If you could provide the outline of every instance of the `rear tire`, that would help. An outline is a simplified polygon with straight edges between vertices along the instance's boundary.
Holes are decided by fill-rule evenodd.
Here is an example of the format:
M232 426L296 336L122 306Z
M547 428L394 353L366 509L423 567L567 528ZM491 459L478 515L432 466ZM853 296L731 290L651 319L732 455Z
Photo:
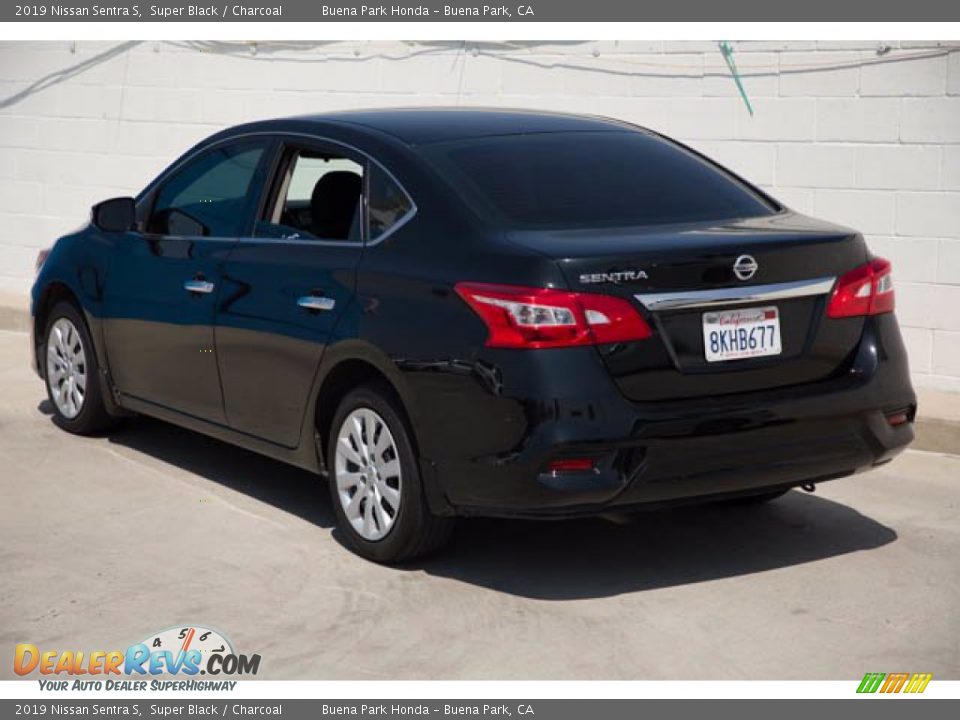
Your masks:
M436 551L448 541L453 529L454 519L434 515L428 507L411 438L402 410L388 389L379 384L368 384L354 389L343 398L334 416L327 445L327 461L332 502L339 527L349 548L365 558L382 563L394 563L421 557Z
M40 360L44 365L44 374L48 397L53 410L53 421L60 428L74 434L85 435L99 433L113 425L115 421L106 411L103 398L104 385L101 377L94 347L84 319L79 311L72 303L61 301L53 307L48 317L43 337L42 356Z

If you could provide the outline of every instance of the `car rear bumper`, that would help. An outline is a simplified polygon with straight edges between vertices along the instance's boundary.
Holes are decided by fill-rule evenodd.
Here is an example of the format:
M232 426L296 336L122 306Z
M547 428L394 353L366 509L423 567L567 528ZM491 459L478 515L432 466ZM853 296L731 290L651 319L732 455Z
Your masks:
M702 500L788 487L845 476L888 461L912 441L916 399L909 380L907 358L893 315L874 317L866 323L860 345L841 375L819 382L760 392L665 402L633 403L618 395L600 397L587 413L565 418L559 408L551 420L537 423L515 450L438 463L435 469L453 512L466 515L567 516L617 511L653 505ZM593 458L595 471L557 474L546 471L549 460L560 457ZM893 427L887 418L894 412L905 412L909 421ZM581 372L576 385L590 388L591 379Z

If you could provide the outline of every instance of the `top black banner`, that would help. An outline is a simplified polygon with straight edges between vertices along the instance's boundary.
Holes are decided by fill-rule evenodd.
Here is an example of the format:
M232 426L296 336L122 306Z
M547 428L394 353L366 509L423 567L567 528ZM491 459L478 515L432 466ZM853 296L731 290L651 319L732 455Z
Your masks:
M960 3L941 0L810 0L801 3L764 0L676 0L670 2L641 2L637 0L508 0L505 4L430 0L378 3L343 0L241 0L187 3L174 0L143 2L136 0L65 0L61 2L3 5L0 9L0 21L10 22L135 21L158 22L247 22L251 21L320 22L552 22L655 22L696 21L702 22L801 21L870 22L960 21Z

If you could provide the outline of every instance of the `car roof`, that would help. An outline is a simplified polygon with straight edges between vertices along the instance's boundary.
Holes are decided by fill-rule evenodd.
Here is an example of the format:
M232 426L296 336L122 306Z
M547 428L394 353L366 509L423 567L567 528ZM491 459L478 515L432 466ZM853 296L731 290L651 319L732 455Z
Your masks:
M475 108L394 108L392 109L348 111L300 116L294 119L306 124L315 123L320 126L330 123L351 125L358 129L368 129L388 134L408 145L415 145L500 135L585 132L614 132L637 131L643 129L612 119L528 110L514 110Z

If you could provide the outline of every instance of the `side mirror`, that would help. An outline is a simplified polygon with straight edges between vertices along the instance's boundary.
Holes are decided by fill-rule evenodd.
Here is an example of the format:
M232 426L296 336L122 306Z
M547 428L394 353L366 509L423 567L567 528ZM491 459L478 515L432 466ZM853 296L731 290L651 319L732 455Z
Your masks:
M106 232L125 232L135 228L135 203L132 197L119 197L103 201L93 206L92 211L92 222L98 228Z

